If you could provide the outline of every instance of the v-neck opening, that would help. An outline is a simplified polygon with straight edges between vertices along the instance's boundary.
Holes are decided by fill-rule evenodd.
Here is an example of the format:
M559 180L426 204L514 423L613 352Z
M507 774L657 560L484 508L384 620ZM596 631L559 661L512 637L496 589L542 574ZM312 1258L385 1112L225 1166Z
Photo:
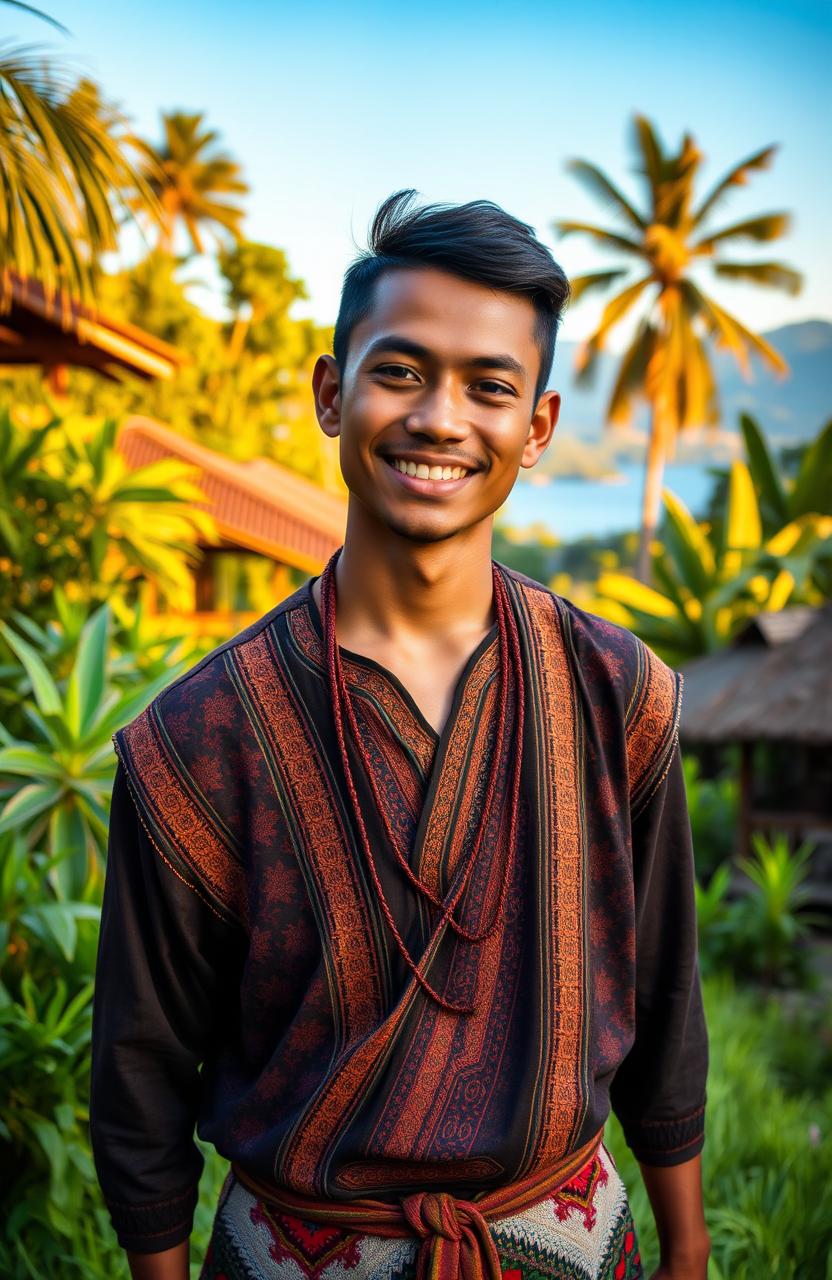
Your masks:
M367 656L338 645L339 653L349 661L363 666L376 672L390 684L405 703L421 727L434 744L435 762L457 716L468 678L482 655L486 652L496 640L498 629L496 621L469 655L458 677L448 712L441 731L437 731L426 717L410 692L398 676L382 664ZM324 639L320 611L312 590L317 577L307 580L307 603L312 624L319 638Z

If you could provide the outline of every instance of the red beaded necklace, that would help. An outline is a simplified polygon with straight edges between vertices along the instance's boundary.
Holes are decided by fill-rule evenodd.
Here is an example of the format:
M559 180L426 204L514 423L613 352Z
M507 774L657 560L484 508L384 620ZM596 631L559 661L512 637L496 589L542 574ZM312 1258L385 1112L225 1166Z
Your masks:
M522 657L519 635L504 580L496 564L492 564L499 661L499 705L497 734L482 812L487 816L492 806L507 731L506 715L512 666L516 692L516 706L513 760L514 769L510 790L508 847L497 904L492 922L480 932L465 929L454 917L480 851L487 821L480 820L473 846L444 902L414 873L400 849L383 802L360 731L346 684L335 630L336 602L335 566L340 551L331 558L321 576L321 621L329 686L336 733L347 788L356 821L361 849L384 917L404 961L423 990L445 1011L470 1014L474 1007L455 1004L445 999L430 984L423 973L424 961L417 964L410 955L390 910L377 872L349 758L345 734L346 721L371 788L385 832L399 867L412 886L442 913L426 946L425 957L431 956L435 939L446 924L461 938L470 943L481 943L493 934L499 926L510 881L517 835L524 721L524 689Z

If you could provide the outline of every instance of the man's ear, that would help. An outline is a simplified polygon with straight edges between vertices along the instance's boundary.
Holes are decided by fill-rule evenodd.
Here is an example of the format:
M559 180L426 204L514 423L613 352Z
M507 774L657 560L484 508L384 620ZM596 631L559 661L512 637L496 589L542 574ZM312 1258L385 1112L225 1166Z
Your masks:
M312 378L312 383L317 417L321 428L327 436L333 438L338 436L340 431L340 370L333 356L321 355L316 362Z
M529 430L525 447L521 459L521 466L527 468L533 467L550 443L559 417L561 399L558 391L548 391L543 394L538 402Z

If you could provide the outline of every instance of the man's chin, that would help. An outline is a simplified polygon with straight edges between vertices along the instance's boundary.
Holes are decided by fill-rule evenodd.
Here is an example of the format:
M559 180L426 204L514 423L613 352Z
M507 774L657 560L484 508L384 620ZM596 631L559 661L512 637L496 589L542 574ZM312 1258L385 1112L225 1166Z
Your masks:
M428 545L445 541L451 539L462 531L461 527L450 526L444 528L412 520L398 520L389 518L385 522L390 532L415 545Z

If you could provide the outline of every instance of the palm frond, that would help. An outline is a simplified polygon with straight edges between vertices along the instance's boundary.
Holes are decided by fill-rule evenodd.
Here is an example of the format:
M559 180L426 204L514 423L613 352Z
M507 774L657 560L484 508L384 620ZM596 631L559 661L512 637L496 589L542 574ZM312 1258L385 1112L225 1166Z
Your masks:
M614 232L589 223L567 220L554 222L553 227L561 237L571 234L585 234L590 236L606 247L612 248L641 257L644 257L644 250L638 242L629 239Z
M2 2L10 6L37 17L43 20L64 35L69 36L71 33L66 27L50 15L39 9L24 2L24 0L2 0Z
M714 247L730 240L745 239L761 243L770 241L780 237L790 228L790 216L783 212L759 216L736 223L704 237L691 246L694 254L706 254L712 252Z
M634 229L643 230L647 223L627 198L599 167L581 159L574 159L567 162L567 169L586 189L619 212Z
M633 129L635 148L640 161L640 171L647 181L651 196L651 212L655 211L657 198L664 175L665 163L660 142L652 123L645 117L637 114L634 118Z
M653 283L652 277L646 276L623 290L607 303L596 331L600 335L605 336L627 313L639 298L646 288Z
M732 263L719 261L713 264L714 273L726 279L747 280L764 287L780 289L794 295L798 294L802 288L803 278L800 273L779 262Z
M771 145L751 155L736 165L723 176L705 198L694 215L694 222L700 224L734 187L746 185L750 173L768 168L778 148L776 145Z
M778 352L764 339L747 328L735 317L722 308L689 280L681 283L681 288L692 315L699 315L718 344L731 351L744 374L750 375L749 353L757 354L772 370L784 376L788 371L788 364Z
M587 293L594 290L604 289L608 287L616 280L628 274L627 269L610 269L610 270L587 273L570 278L570 305L574 304Z
M658 335L656 328L647 321L643 321L628 349L621 358L615 383L611 393L607 409L607 418L612 425L625 425L631 420L635 398L644 394L647 369L654 353Z
M84 298L88 294L92 262L101 253L115 246L119 227L118 207L128 207L123 192L132 185L151 208L154 199L124 153L117 114L101 103L93 87L86 82L74 86L63 71L29 46L4 50L0 62L0 261L23 274L36 275L50 293L64 284Z

